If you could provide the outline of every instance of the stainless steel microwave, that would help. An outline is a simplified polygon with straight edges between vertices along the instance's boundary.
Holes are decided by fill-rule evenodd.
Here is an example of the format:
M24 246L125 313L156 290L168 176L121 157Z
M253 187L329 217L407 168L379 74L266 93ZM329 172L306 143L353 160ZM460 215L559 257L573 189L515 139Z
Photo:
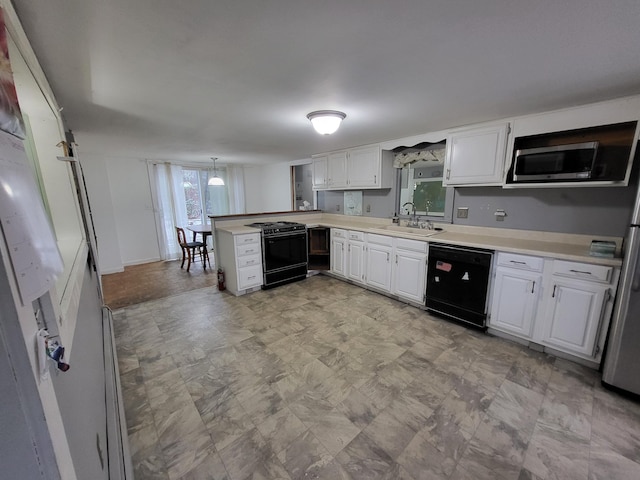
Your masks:
M513 174L513 182L532 182L550 180L590 180L594 174L594 167L598 146L598 141L534 148L516 150Z

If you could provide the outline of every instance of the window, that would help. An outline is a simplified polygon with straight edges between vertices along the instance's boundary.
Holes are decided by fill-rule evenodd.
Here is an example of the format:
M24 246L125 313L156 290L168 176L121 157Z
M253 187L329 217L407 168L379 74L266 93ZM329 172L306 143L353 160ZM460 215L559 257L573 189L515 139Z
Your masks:
M208 224L208 215L224 215L229 213L229 207L226 175L224 169L218 169L217 175L225 180L225 186L209 186L207 182L212 172L207 169L193 169L183 168L182 173L186 211L189 225Z

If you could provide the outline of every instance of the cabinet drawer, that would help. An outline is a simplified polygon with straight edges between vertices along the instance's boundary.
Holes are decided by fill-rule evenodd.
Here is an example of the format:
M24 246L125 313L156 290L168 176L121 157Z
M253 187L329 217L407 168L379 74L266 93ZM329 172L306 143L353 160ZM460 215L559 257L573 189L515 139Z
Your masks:
M347 231L343 229L336 228L332 228L331 231L331 236L335 238L347 238Z
M612 273L613 267L563 261L557 260L553 262L553 274L555 275L590 281L605 283L609 283L612 277Z
M428 246L427 242L422 241L412 240L401 238L396 238L396 248L401 249L424 253L426 253Z
M365 236L364 232L354 231L349 230L348 235L349 240L362 241L364 241L364 236Z
M260 265L262 261L261 255L257 254L252 255L239 256L237 259L237 264L238 268L248 267L249 266Z
M501 251L498 255L497 265L504 266L532 271L540 272L543 270L544 260L539 257L533 257L525 255L521 255L508 253L503 253Z
M393 237L383 235L371 234L371 233L367 235L367 241L370 243L387 246L392 246L393 244Z
M244 245L240 245L236 246L236 256L239 257L247 255L253 255L261 253L261 249L260 244L248 244Z
M234 241L236 246L242 245L253 244L260 244L260 233L253 233L251 234L246 234L238 235L234 236Z
M261 265L256 265L242 268L238 270L238 286L240 290L255 286L262 284L262 269Z

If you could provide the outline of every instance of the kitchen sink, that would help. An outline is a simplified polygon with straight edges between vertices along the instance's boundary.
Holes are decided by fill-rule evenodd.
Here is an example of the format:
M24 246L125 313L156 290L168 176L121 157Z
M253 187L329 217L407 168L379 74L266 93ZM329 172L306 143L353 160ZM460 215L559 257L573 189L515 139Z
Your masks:
M423 237L428 237L436 235L445 232L442 229L438 230L432 230L413 227L394 225L389 225L384 227L385 230L411 234Z

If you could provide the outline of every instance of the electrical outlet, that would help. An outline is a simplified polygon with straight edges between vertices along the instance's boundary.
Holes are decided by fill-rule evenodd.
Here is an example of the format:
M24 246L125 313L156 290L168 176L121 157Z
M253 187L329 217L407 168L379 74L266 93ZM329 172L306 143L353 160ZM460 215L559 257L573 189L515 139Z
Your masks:
M338 203L336 206L336 211L339 212L340 210L340 206Z
M366 212L369 213L371 212L371 207L372 206L368 205L366 207Z
M468 207L460 207L458 208L457 209L457 218L468 218Z

